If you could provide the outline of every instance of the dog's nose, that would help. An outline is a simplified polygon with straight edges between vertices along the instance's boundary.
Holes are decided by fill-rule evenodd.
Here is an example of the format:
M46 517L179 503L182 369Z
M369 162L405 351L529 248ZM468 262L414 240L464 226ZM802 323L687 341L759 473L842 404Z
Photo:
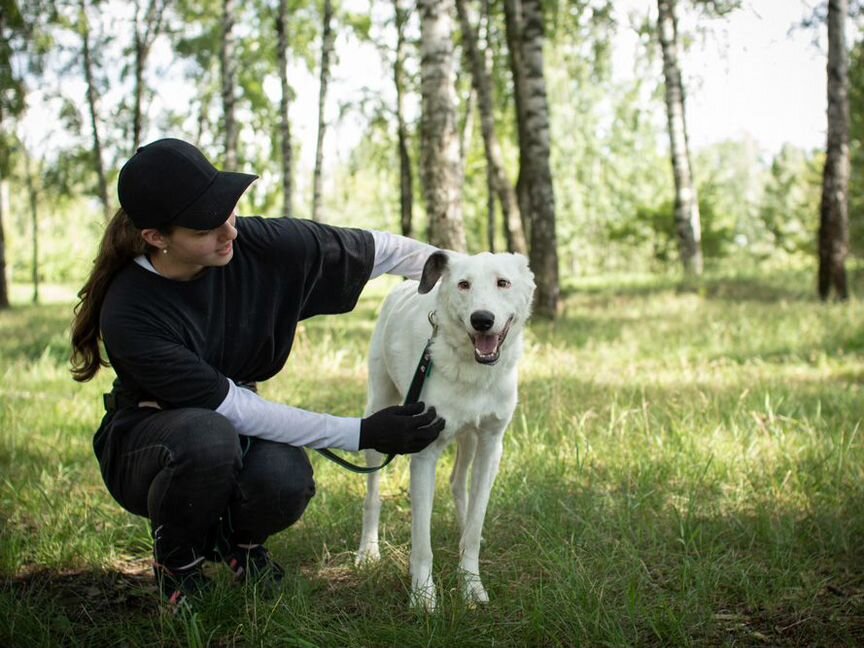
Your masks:
M478 331L487 331L492 328L495 318L493 313L485 310L480 310L472 313L470 319L471 324L474 329Z

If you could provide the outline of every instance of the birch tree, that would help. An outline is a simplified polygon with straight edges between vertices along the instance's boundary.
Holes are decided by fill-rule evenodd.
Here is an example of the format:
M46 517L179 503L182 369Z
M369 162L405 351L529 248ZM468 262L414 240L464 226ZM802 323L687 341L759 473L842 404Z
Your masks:
M490 184L501 205L507 243L509 251L527 254L527 248L522 227L520 210L515 191L505 171L500 145L497 137L493 110L494 102L493 89L485 58L478 46L477 32L471 22L465 0L455 0L462 33L462 42L471 66L472 82L477 98L477 105L480 116L485 155L490 177ZM490 227L494 232L494 221L490 216ZM494 202L491 214L494 216Z
M318 109L318 122L315 161L313 180L312 220L317 221L322 220L321 209L322 195L324 142L327 128L327 124L325 111L328 87L331 74L331 60L334 49L334 34L331 26L333 15L332 0L323 0L322 27L322 37L319 82Z
M396 109L400 188L400 225L402 234L409 237L413 236L413 175L409 150L409 141L408 126L406 122L404 93L405 81L405 28L408 18L408 9L403 6L403 0L393 0L394 6L396 36L397 36L393 70L393 77L396 93Z
M839 300L846 300L849 296L845 266L849 240L848 212L849 150L848 54L845 37L845 22L848 11L848 0L828 0L827 117L828 115L826 158L824 167L818 239L819 266L818 271L818 293L823 301L828 299L833 291Z
M417 0L421 23L421 152L420 169L429 226L429 242L436 246L461 251L466 250L466 244L459 183L460 171L458 134L456 124L452 26L453 0Z
M530 241L531 231L531 218L532 214L528 189L528 171L526 121L524 117L525 109L523 97L524 77L524 67L521 42L523 26L522 7L522 0L504 0L504 9L507 44L510 68L513 81L513 95L516 114L516 121L519 150L519 166L516 184L517 198L522 219L522 224L526 239Z
M235 116L236 102L237 58L234 28L236 17L235 0L223 0L222 7L222 36L220 50L221 95L222 99L223 118L225 167L230 170L236 170L238 162L238 149L239 131Z
M670 151L675 187L675 225L681 261L686 275L697 276L702 274L703 264L701 245L701 225L697 193L692 173L685 112L685 96L679 61L679 42L677 25L676 0L658 0L658 34L662 52L668 132L670 140Z
M142 105L145 86L143 77L150 50L161 29L164 11L168 0L149 0L146 10L142 13L141 0L135 0L135 8L133 28L134 70L133 95L132 145L131 152L135 151L140 144L143 127L142 122Z
M3 11L0 11L0 87L3 91L0 95L0 311L10 308L9 293L6 272L6 249L4 225L5 212L4 214L4 188L11 164L10 153L13 139L8 126L12 119L23 112L25 91L23 81L14 71L12 66L13 48L13 33L24 31L25 23L16 5L13 2L10 6L3 5Z
M98 65L98 61L94 61L94 52L92 45L87 0L80 0L78 7L78 29L81 40L81 61L86 87L86 100L91 129L92 153L94 166L97 176L97 186L99 199L103 209L105 220L110 219L112 210L108 193L107 180L103 158L103 149L99 129L99 114L97 97L99 93L93 67Z
M37 165L35 170L31 168L31 160L26 147L22 142L21 150L23 154L25 181L30 211L31 231L31 246L32 262L31 275L33 288L32 303L37 304L39 300L40 277L39 266L38 197L38 192L34 180L34 176L42 177L41 163Z
M550 163L550 130L549 109L546 88L543 51L545 36L543 9L540 0L505 0L508 37L514 80L520 150L520 172L517 190L524 219L530 223L530 261L537 285L534 308L539 317L556 318L560 291L555 212L555 200Z
M280 117L280 129L283 205L283 217L293 217L293 161L292 140L289 110L291 98L291 91L288 79L288 0L279 0L278 13L276 22L277 40L277 54L281 92L279 113Z

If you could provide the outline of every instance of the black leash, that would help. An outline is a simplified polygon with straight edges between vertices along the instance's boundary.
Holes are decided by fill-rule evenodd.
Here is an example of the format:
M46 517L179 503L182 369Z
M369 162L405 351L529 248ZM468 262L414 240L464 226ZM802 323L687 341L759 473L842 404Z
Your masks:
M415 372L403 405L408 405L418 402L423 385L431 370L432 363L430 351L432 340L437 329L433 322L433 336L428 339ZM333 462L350 471L361 474L367 474L375 472L385 467L395 458L396 454L388 454L383 463L377 466L359 466L340 457L328 449L315 449L321 454ZM434 315L430 313L430 323Z

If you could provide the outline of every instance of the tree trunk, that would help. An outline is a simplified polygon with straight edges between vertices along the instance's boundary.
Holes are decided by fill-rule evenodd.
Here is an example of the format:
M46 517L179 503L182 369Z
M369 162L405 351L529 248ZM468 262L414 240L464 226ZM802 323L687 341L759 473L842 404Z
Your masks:
M522 0L504 0L506 34L511 72L513 79L514 100L517 118L517 131L519 147L519 168L516 185L516 191L522 222L522 227L526 241L531 241L531 219L532 215L527 180L528 161L526 156L527 146L527 136L524 131L525 127L523 89L525 72L521 48L523 23L522 8Z
M550 165L550 120L544 73L543 47L545 38L544 16L541 0L523 0L522 5L521 54L524 67L522 94L524 113L525 154L527 163L528 193L530 199L531 223L530 263L536 278L535 311L539 316L552 319L557 316L560 289L559 282L554 190Z
M283 217L293 217L293 156L289 109L291 94L287 73L288 63L288 0L279 0L278 16L276 25L278 54L278 62L280 74L281 91L280 106L280 122L282 165Z
M494 102L492 85L483 54L478 48L476 32L470 21L466 6L466 0L455 0L461 25L463 46L471 64L473 86L477 94L477 103L480 116L486 161L492 177L492 185L500 203L505 224L509 251L527 254L527 248L521 223L521 217L516 193L505 172L502 155L495 128L493 107Z
M678 45L676 0L658 0L658 31L662 52L665 83L665 94L671 158L675 187L675 222L681 260L686 274L690 276L702 275L703 263L701 247L701 226L697 194L692 174L685 114L685 96L678 59Z
M221 83L221 88L225 150L225 168L229 170L236 170L238 163L238 130L235 113L236 103L236 96L235 87L237 75L236 62L236 46L234 34L235 14L235 0L223 0L222 27L222 40L220 53Z
M3 178L4 165L0 165L0 310L10 309L9 292L6 271L6 257L4 225L4 215L5 209L4 198L5 194L4 190L5 182ZM7 32L6 27L9 16L6 12L0 12L0 42L7 42ZM3 124L5 115L3 102L0 102L0 137L5 141L5 131Z
M421 23L421 175L428 219L430 243L439 247L465 252L466 244L459 183L459 146L456 119L453 67L452 22L453 0L418 0Z
M494 254L496 250L496 234L497 230L496 223L496 180L492 166L487 161L486 170L486 181L487 199L486 203L487 217L487 249ZM481 0L481 21L483 37L482 41L483 61L484 70L494 70L494 61L490 44L490 17L489 6L490 0ZM511 234L505 223L505 234L508 238ZM481 28L478 25L478 40ZM510 249L510 238L506 248ZM520 217L520 232L521 230L521 215Z
M82 46L82 65L87 87L86 94L92 133L92 147L95 169L97 174L99 198L102 205L105 221L109 220L111 216L111 207L108 195L107 182L103 161L102 147L98 127L97 91L93 71L93 63L90 43L89 20L87 14L86 0L80 0L79 6Z
M405 24L408 18L408 10L401 6L401 0L394 0L395 22L397 33L397 37L394 67L394 82L396 93L396 113L398 128L398 151L400 175L400 223L402 235L409 237L413 236L413 176L409 151L409 136L405 116L404 98L405 34Z
M24 148L25 174L25 179L28 195L31 217L32 253L32 281L33 285L32 302L36 305L39 301L39 266L38 243L38 222L37 193L33 181L34 173L31 169L30 160L30 156ZM35 170L38 174L39 169Z
M143 96L145 91L143 77L147 59L151 47L160 30L166 0L150 0L143 21L139 18L140 6L140 0L136 0L135 5L134 28L134 54L133 120L132 133L132 153L140 146L143 127L142 110Z
M848 64L848 56L845 38L845 20L848 10L848 0L829 0L828 9L827 118L827 146L820 211L820 224L818 238L819 259L818 286L819 296L823 301L829 298L833 288L839 300L849 299L845 262L848 251L849 228L848 223L849 143Z
M325 111L327 93L330 76L331 59L334 46L334 36L331 25L333 13L331 0L324 0L323 10L321 63L318 105L318 124L315 163L313 178L312 220L321 222L322 218L321 210L323 175L323 152L324 142L327 126Z
M5 237L3 224L4 220L4 188L5 180L0 176L0 310L5 310L10 308L9 291L6 273L6 258ZM1 22L3 17L0 17Z

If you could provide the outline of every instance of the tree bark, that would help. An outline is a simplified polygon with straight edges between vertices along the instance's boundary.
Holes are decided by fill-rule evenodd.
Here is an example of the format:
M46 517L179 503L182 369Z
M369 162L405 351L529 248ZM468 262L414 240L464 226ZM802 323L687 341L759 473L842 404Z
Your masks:
M222 25L222 41L220 51L221 89L225 151L225 168L229 170L236 170L238 163L238 142L239 136L235 113L236 105L236 93L235 89L237 75L236 60L236 46L234 33L235 15L235 0L223 0Z
M845 35L845 21L848 10L848 0L829 0L828 9L827 118L827 145L820 210L820 224L818 236L819 265L818 276L818 288L820 299L828 300L833 290L839 300L847 300L849 295L845 265L848 248L849 232L848 217L849 145L848 58Z
M685 114L685 96L679 64L676 6L676 0L658 0L658 33L662 51L665 85L665 94L671 158L675 187L675 223L681 260L685 273L690 276L702 275L703 263L701 247L701 226L697 194L692 174Z
M165 7L165 0L150 0L142 23L139 14L141 5L140 0L136 0L135 5L134 30L134 50L135 54L134 63L133 112L132 139L132 152L136 151L141 142L141 134L143 129L142 108L144 89L143 75L150 49L161 28L162 17Z
M453 0L418 0L421 26L421 176L428 218L430 243L439 247L460 251L466 251L466 244L459 183L459 146L456 119L453 67L452 20Z
M0 310L10 309L9 292L6 271L6 255L4 225L4 187L5 181L2 174L4 170L4 166L0 164ZM10 17L5 13L0 11L0 42L7 42L8 37L6 28ZM3 102L0 102L0 137L3 137L5 129L3 128L3 124L5 116Z
M550 164L550 120L544 72L543 48L545 37L544 15L541 0L522 0L522 11L523 17L521 51L524 68L522 94L524 111L524 130L526 137L526 155L532 227L531 231L530 262L537 284L534 307L539 316L552 319L557 316L560 289L559 280L554 190Z
M321 210L323 175L323 151L327 125L325 109L327 94L331 71L331 61L334 45L334 36L331 25L333 13L332 0L325 0L323 5L321 62L318 105L318 124L315 163L313 177L313 187L312 220L321 222L322 218Z
M4 220L4 186L5 180L0 176L0 310L5 310L10 308L9 291L6 273L6 256L5 237L3 224ZM2 17L0 17L0 22L2 22Z
M465 0L455 0L461 26L463 46L470 61L472 74L472 83L477 95L477 104L480 115L486 160L492 179L492 185L501 205L509 251L527 254L527 250L516 193L505 172L502 154L496 132L494 118L494 101L492 85L484 57L477 44L477 34L469 18Z
M103 214L106 221L111 218L111 205L108 195L107 182L103 159L102 146L99 133L98 123L97 91L95 84L90 38L89 20L87 14L86 0L79 0L79 23L81 27L82 49L82 64L87 88L86 93L92 136L92 149L94 160L94 164L97 175L99 197L103 208Z
M25 148L22 147L25 164L25 181L28 195L31 219L32 253L32 281L33 285L32 302L36 305L39 301L39 290L40 284L39 279L38 222L37 192L33 181L34 173L31 168L30 157Z
M524 107L523 90L525 73L522 52L522 31L523 27L522 4L521 0L504 0L505 26L511 72L513 79L514 102L517 116L517 131L519 147L519 168L516 185L516 191L522 222L523 231L527 241L531 241L531 220L532 214L528 187L527 172L529 164L526 156L527 146L527 136L525 132Z
M487 162L486 169L486 181L487 199L486 203L487 217L487 248L493 254L496 250L496 234L497 230L496 205L496 188L494 172L491 166ZM482 39L483 63L484 70L493 70L490 75L494 76L494 62L490 42L490 13L489 8L490 0L481 0L481 24L478 28L478 41L480 38L481 26L483 35ZM505 236L511 236L505 222ZM508 240L507 248L510 249L509 237ZM521 214L519 223L521 231Z
M408 128L405 117L404 97L405 35L405 24L408 18L408 10L401 5L401 0L394 0L395 22L397 37L393 74L396 93L396 108L400 178L400 223L402 235L410 237L413 235L413 175L409 150L409 139Z
M277 36L278 62L280 74L281 91L280 106L280 122L282 165L283 217L293 217L293 156L289 109L291 94L287 73L288 61L288 0L279 0L278 16L276 26Z

